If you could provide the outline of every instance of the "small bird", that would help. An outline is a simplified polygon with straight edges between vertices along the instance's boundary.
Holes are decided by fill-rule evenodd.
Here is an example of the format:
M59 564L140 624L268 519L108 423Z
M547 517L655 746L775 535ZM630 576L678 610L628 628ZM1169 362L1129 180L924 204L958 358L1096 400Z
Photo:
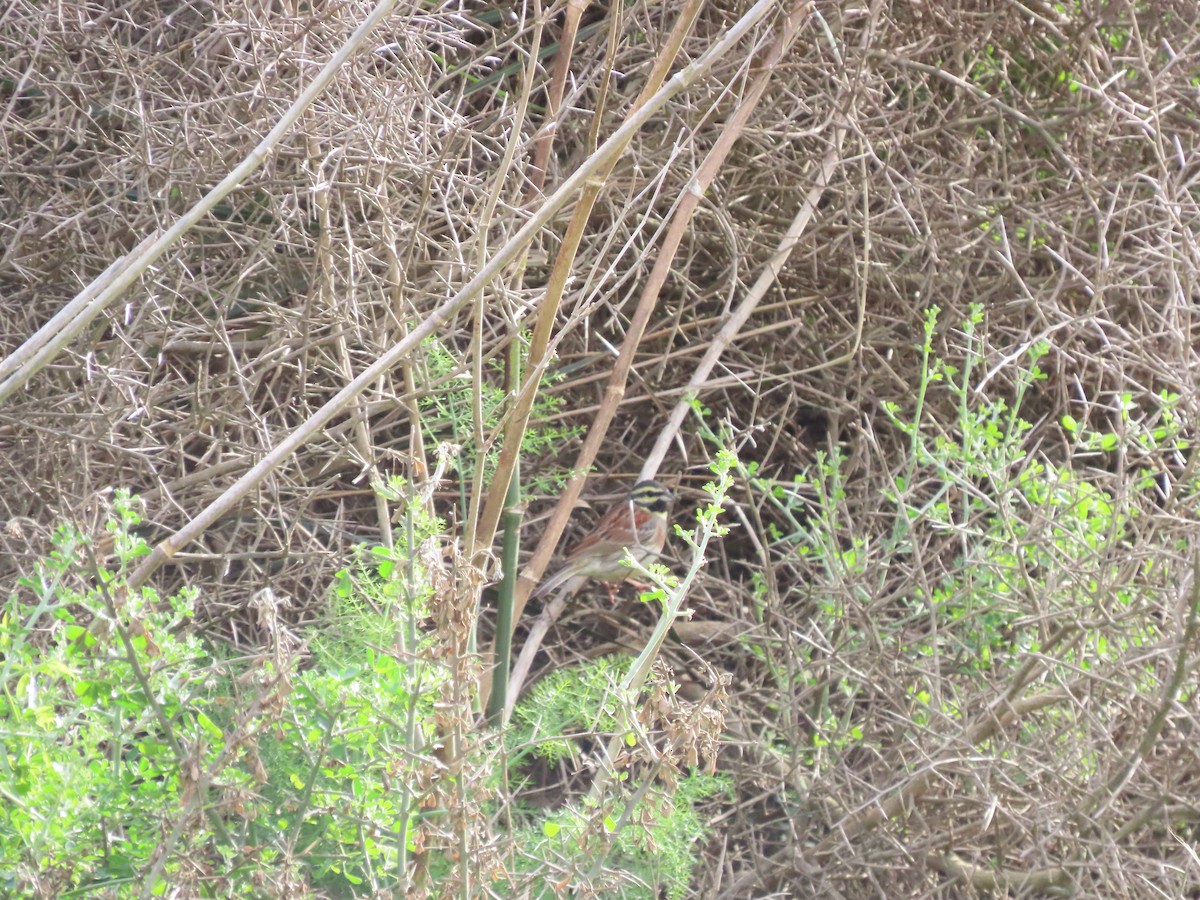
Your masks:
M644 480L635 485L625 500L609 509L592 530L569 550L563 566L534 590L530 597L542 596L562 587L568 594L576 592L589 577L608 582L621 582L630 574L631 569L623 564L626 549L640 563L645 564L661 554L668 532L668 518L674 497L664 486L653 480Z

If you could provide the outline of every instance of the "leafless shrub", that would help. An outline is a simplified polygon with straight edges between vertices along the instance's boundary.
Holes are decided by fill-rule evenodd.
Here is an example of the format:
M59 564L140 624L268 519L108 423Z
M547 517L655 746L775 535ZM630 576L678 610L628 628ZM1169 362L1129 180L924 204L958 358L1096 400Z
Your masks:
M598 468L615 483L632 476L708 341L770 256L840 134L841 164L800 247L700 398L738 434L741 460L781 485L836 447L844 451L841 545L872 548L864 564L842 579L771 542L798 526L748 482L738 523L690 603L712 637L702 655L733 677L726 769L737 777L736 803L721 810L699 896L980 896L1072 890L1097 897L1180 896L1196 889L1192 587L1196 539L1189 453L1079 452L1061 417L1101 432L1127 432L1170 391L1185 440L1196 418L1197 16L1192 5L963 3L819 4L682 245ZM515 12L467 5L394 14L254 175L0 413L0 519L32 528L73 517L88 498L119 484L142 494L158 527L185 521L470 277L484 242L494 249L521 226L538 110L525 122L516 170L497 186L494 171L510 137L532 22ZM361 4L130 3L119 6L17 2L0 16L0 333L9 352L115 259L171 221L244 157L365 14ZM1128 517L1098 550L1112 566L1076 559L1055 576L1058 594L1028 593L1014 629L1013 666L961 678L966 655L920 661L905 649L934 627L907 603L965 575L979 516L943 529L917 523L909 553L889 555L897 489L915 505L945 487L933 478L911 483L911 444L882 411L887 402L914 416L924 309L941 308L934 353L961 366L966 343L956 329L980 303L979 396L1013 399L1029 346L1045 341L1044 380L1025 398L1026 450L1106 492ZM417 465L420 441L462 440L470 426L438 418L428 399L460 389L470 370L471 325L464 314L438 336L457 372L422 352L362 396L354 410L272 475L228 526L252 526L238 571L185 558L173 572L202 584L208 617L237 639L258 634L250 597L269 582L297 624L319 616L331 554L380 527L368 477ZM578 255L556 364L567 422L587 424L669 211L742 95L750 51L728 57L639 134L602 195ZM604 26L581 32L546 185L551 188L588 155L588 128L606 62ZM498 279L483 296L482 353L495 360L538 298L560 233L551 227L532 244L524 280ZM617 126L672 21L670 7L627 6L600 134ZM1066 678L1068 652L1085 632L1130 641L1127 651ZM689 431L666 466L695 500L710 448ZM628 640L649 609L575 612L605 638ZM921 409L929 427L955 433L957 398L936 384ZM684 51L699 56L736 9L708 6ZM862 731L856 746L815 750L825 714ZM912 691L931 684L948 702L919 720ZM1028 540L1044 540L1054 527L1045 510L1027 509ZM578 629L559 628L556 661L582 652ZM479 215L494 190L502 201L489 233L479 232ZM570 465L570 446L556 459L526 460L526 470ZM1132 486L1147 470L1161 479L1157 498ZM766 577L766 595L752 594L752 574ZM954 487L986 498L980 483Z

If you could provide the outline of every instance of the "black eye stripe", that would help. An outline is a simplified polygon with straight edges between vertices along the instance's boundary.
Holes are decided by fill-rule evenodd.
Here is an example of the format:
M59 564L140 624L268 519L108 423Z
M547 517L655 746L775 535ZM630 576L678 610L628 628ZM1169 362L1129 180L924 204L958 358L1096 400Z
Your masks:
M646 509L653 513L663 513L668 511L673 497L663 486L655 482L643 482L634 486L630 496L631 501L640 508Z

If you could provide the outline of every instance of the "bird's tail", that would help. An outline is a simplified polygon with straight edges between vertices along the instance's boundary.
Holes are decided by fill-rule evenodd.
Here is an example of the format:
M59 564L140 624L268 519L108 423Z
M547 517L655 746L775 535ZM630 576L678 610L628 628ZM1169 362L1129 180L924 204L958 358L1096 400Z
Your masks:
M542 597L552 593L564 584L566 593L573 594L583 585L586 579L573 573L568 566L560 569L552 575L541 582L530 595L530 599Z

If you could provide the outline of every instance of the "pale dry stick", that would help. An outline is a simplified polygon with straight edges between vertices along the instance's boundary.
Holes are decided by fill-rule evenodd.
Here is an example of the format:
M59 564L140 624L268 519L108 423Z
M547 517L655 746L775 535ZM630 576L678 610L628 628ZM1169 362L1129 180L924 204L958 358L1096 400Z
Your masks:
M400 366L400 377L405 388L402 396L395 401L404 406L409 416L409 460L408 467L413 476L413 480L418 482L428 474L428 464L418 401L418 392L412 362L410 361ZM397 250L398 242L398 233L392 217L385 215L380 219L384 240L382 245L387 255L387 273L388 295L391 302L388 318L395 323L394 328L402 340L407 336L408 326L400 314L404 306L404 266ZM385 200L387 182L381 166L377 188ZM378 379L378 392L383 395L384 375ZM368 403L367 412L370 417L372 404ZM384 208L386 204L381 202L379 207Z
M319 220L319 228L316 256L320 277L318 289L328 303L332 304L335 282L333 260L332 235L333 230L330 212L330 189L333 179L324 177L320 170L341 152L336 150L325 156L318 166L317 187L314 198ZM376 452L369 425L369 401L361 395L355 402L350 421L354 437L354 441L371 481L381 480ZM390 550L394 545L389 511L386 498L375 492L374 502L381 543ZM339 330L333 339L337 363L347 381L353 377L353 367L345 330ZM317 139L309 138L309 160L321 159L320 148ZM348 255L353 258L353 247ZM378 382L374 390L379 391Z
M619 53L620 30L624 20L622 4L614 4L610 10L607 48L598 82L594 114L588 132L586 145L589 150L598 144L603 121L602 114L606 107L614 72L614 65ZM632 108L636 109L652 86L659 83L674 62L674 56L680 51L674 40L677 35L682 39L686 31L690 29L690 5L686 5L666 45L671 55L659 54L652 69L651 76L635 100Z
M650 120L670 99L705 74L722 57L773 7L777 0L760 0L708 50L670 79L653 97L634 113L597 150L586 159L468 283L357 376L286 437L180 531L161 542L130 577L127 587L134 591L182 547L199 536L261 482L284 460L306 443L374 381L394 367L455 314L521 253L528 242L569 203L576 192L597 172L616 159L634 133Z
M647 478L658 469L678 431L691 408L691 400L701 388L705 386L718 360L743 327L784 267L816 211L816 207L829 183L834 171L841 162L841 148L845 132L840 128L835 143L824 159L813 185L773 255L741 304L712 340L684 390L684 397L674 407L654 446L648 454L640 478ZM858 332L860 339L866 309L859 307ZM848 356L856 352L853 348Z
M538 1L535 5L535 22L528 63L524 76L524 82L508 141L480 220L476 264L481 270L487 260L488 236L495 210L498 205L519 144L533 86L544 25L541 5ZM483 336L484 311L482 291L476 302L470 353L473 380L472 401L472 421L476 446L482 448L486 445L483 408L483 378L485 346ZM464 544L469 547L474 546L484 468L488 456L484 451L476 454L476 462L472 482L476 487L472 492L464 529Z
M589 5L588 0L568 0L561 37L549 88L547 92L546 113L546 123L536 140L529 180L527 200L531 201L540 195L545 183L546 171L558 123L558 116L564 94L579 25L583 13ZM601 118L597 110L596 122Z
M589 471L622 398L636 349L668 275L678 247L696 209L762 95L773 68L792 42L811 5L807 0L801 0L792 10L776 40L764 56L761 69L745 100L730 119L689 186L688 193L680 202L627 331L622 348L609 379L605 395L572 471L579 473L568 482L535 551L522 576L526 588L518 596L518 608L513 615L517 620L529 593L548 564L585 481L585 473ZM645 468L643 477L652 477L655 469Z
M84 327L107 305L108 300L98 305L97 297L104 294L119 275L126 259L141 253L153 243L153 236L147 236L127 256L116 259L66 306L52 317L46 324L7 357L0 361L0 378L5 378L35 360L38 350L42 349L51 334L79 315L85 316ZM0 391L7 387L9 379L0 385ZM11 389L16 390L23 384L27 377ZM0 401L7 397L9 393L0 393Z
M593 205L607 179L615 167L618 157L614 155L588 179L574 209L550 273L534 326L528 353L529 372L517 396L512 402L504 428L500 453L486 503L480 518L474 545L468 549L473 564L481 565L483 554L490 552L500 515L508 495L508 486L517 462L530 415L542 378L551 358L549 349L558 311L578 246L587 227ZM651 93L657 94L657 85L662 84L703 4L703 0L687 0L664 48L658 55L645 87L632 106L630 116L636 118L644 108ZM726 34L727 39L745 23L747 27L764 14L776 0L761 0ZM514 621L520 617L528 592L518 590L514 606ZM621 141L622 150L633 137L630 131ZM624 129L623 125L604 144L610 144ZM727 43L725 38L717 46Z
M531 669L533 661L545 635L554 622L560 617L573 592L563 590L557 593L535 620L524 642L517 660L508 676L507 689L503 714L503 723L507 724L510 720L518 698Z
M564 92L580 17L587 4L572 0L568 4L560 46L547 95L547 117L549 124L536 140L535 157L528 179L524 199L526 208L533 208L542 195L545 181L546 167L557 126L556 117ZM481 545L476 539L481 503L485 495L483 489L483 469L488 453L479 452L473 482L477 486L471 495L464 530L464 544L470 549ZM518 292L522 289L528 246L514 264L515 273L513 289ZM538 55L536 49L530 55L523 99L527 101L536 71ZM487 443L482 432L482 414L480 410L476 445L486 449ZM478 356L482 357L482 313L475 324L480 334ZM480 357L476 375L477 395L482 382L482 361ZM480 694L487 695L490 691L490 685L485 677ZM539 29L535 46L540 46L540 4L538 5ZM491 658L485 660L485 671L491 671ZM598 120L602 111L597 107L594 117ZM519 129L513 128L513 138L519 137ZM509 330L514 334L518 332L515 326ZM589 153L596 148L592 143ZM509 407L515 411L515 402ZM506 390L510 383L506 377ZM497 427L507 427L505 422ZM509 143L515 148L515 140ZM520 386L517 379L514 386Z
M10 355L0 362L0 403L4 402L43 368L78 334L218 203L262 165L273 148L291 128L373 29L391 10L397 0L381 0L370 14L330 59L309 85L283 115L278 123L232 172L158 237L148 236L130 253L116 261Z
M1071 870L1065 867L1054 867L1046 869L1023 870L1006 867L996 868L967 861L952 852L928 854L927 858L932 865L949 876L966 881L978 892L1008 896L1016 895L1033 896L1041 895L1054 888L1068 885L1071 879Z

